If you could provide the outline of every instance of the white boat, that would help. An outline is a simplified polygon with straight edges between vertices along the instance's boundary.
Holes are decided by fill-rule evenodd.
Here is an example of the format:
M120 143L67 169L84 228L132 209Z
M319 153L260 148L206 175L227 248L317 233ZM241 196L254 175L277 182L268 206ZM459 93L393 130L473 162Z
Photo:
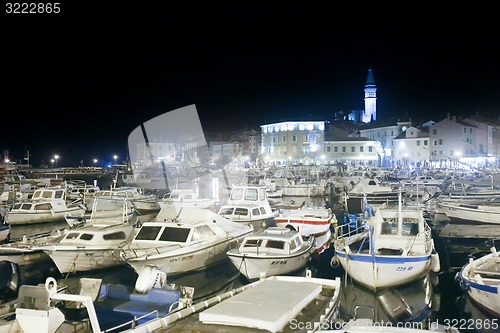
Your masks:
M161 209L157 197L153 194L147 194L143 193L141 189L136 187L117 187L110 190L103 190L96 192L94 196L100 198L107 198L115 201L119 203L122 203L124 199L130 201L131 203L139 213L144 213L158 211ZM86 203L90 211L92 209L92 205L93 199Z
M131 241L135 235L136 229L133 225L108 225L100 226L95 224L93 225L69 231L65 236L52 244L38 246L34 248L45 252L52 260L62 274L108 268L120 264L120 262L114 253Z
M59 188L44 188L35 190L31 200L22 202L15 203L11 209L6 213L5 220L9 225L43 223L61 221L65 220L64 216L67 214L83 214L88 209L84 205L78 202L67 204L65 196L65 189Z
M357 198L362 199L366 197L367 203L372 203L397 202L399 193L400 193L401 189L399 185L386 183L381 182L378 178L362 178L351 188L343 195L348 197L346 198Z
M413 186L432 187L439 187L443 185L444 181L444 179L437 179L429 175L417 175L414 177L408 178L400 182L405 186Z
M190 189L173 189L169 194L165 194L159 202L160 206L162 207L166 205L174 205L177 207L188 207L211 208L214 206L214 200L210 198L205 198L199 197L195 191Z
M191 304L189 294L189 290L178 300L179 304L176 309L169 310L167 314L161 315L153 311L147 315L151 317L156 314L156 319L144 320L145 315L132 320L132 329L125 326L120 329L107 330L107 332L142 333L169 331L189 332L200 331L200 327L213 332L225 332L229 327L247 332L316 332L327 323L335 321L338 317L339 309L340 278L332 279L315 278L308 275L304 277L294 276L272 276ZM100 302L93 299L100 296L92 289L75 294L71 294L63 291L58 292L57 283L54 279L48 278L44 285L34 286L22 286L21 296L27 300L35 300L18 303L16 310L16 319L0 326L0 333L53 333L86 332L103 333L95 306ZM77 321L67 320L64 313L54 305L59 301L82 304L87 309L88 319ZM133 301L123 304L121 311L126 311L125 305L129 310ZM95 285L91 278L89 285ZM153 304L150 309L155 309Z
M288 209L280 211L279 215L274 220L276 226L288 228L299 231L303 236L307 236L311 235L317 237L322 235L329 231L331 227L337 223L336 217L332 210L324 207L314 206L304 206L298 209Z
M83 225L98 224L102 225L107 224L132 224L136 222L138 215L134 205L130 201L123 198L119 200L98 196L94 198L91 213L87 212L82 214L66 214L65 219L70 227Z
M66 234L70 229L63 229L61 230L54 230L53 232L33 236L29 238L25 237L17 241L3 244L0 245L0 261L7 261L19 265L29 265L47 256L43 252L38 246L46 244L51 244L56 242Z
M469 260L456 275L456 280L473 301L495 317L500 317L500 255L493 246L491 252L476 259L470 258Z
M94 194L100 190L99 186L95 185L89 185L84 181L72 180L74 181L66 181L66 196L67 200L74 200L81 199L85 200L85 198L90 198L94 196Z
M274 218L278 215L278 211L272 210L266 192L266 187L261 185L233 185L227 203L221 206L218 212L218 214L235 222L249 224L253 226L255 230L274 225Z
M334 242L335 254L331 262L339 262L350 277L364 286L372 290L378 290L405 284L423 277L431 271L437 272L440 270L439 257L435 249L431 229L424 218L422 209L418 207L402 206L401 202L396 206L380 207L373 216L367 219L365 224L358 228L351 230L346 230L346 226L337 227Z
M122 261L132 266L135 271L140 271L145 265L154 265L163 269L169 276L180 274L205 268L228 260L227 252L231 247L236 247L238 242L254 231L253 227L245 224L234 222L219 215L208 209L194 208L185 208L178 211L173 208L169 217L167 209L162 209L155 221L144 222L134 239L120 250L119 254Z
M282 190L282 196L291 196L310 197L323 196L327 194L325 184L324 184L316 179L312 181L296 177L291 171L278 170L272 177L260 179L258 184L265 186L271 191Z
M478 202L442 201L436 204L436 212L444 214L449 218L450 222L461 222L465 221L475 223L500 224L500 202L490 202L486 201Z
M283 275L290 274L306 267L310 260L311 255L314 249L314 237L304 240L301 234L297 231L293 231L287 228L273 227L259 230L252 234L245 237L239 246L228 251L227 254L234 266L250 281L257 279L264 276Z

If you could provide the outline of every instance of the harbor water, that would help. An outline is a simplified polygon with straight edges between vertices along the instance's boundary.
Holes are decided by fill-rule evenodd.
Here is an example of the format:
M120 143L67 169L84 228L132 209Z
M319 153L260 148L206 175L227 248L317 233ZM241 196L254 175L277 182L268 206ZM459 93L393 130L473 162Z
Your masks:
M311 259L308 269L312 270L313 276L332 279L338 276L342 278L341 307L341 316L345 321L355 316L362 317L371 317L378 322L419 322L426 327L437 323L458 328L460 332L500 332L500 328L494 329L499 323L500 319L494 317L469 300L453 277L469 259L478 257L489 252L491 247L495 245L494 235L500 235L490 228L484 232L471 224L455 225L448 224L444 216L434 215L431 208L429 214L429 222L433 230L433 238L440 257L441 271L406 285L381 291L376 293L365 288L352 281L339 264L331 261L334 251L333 245L318 256ZM229 261L219 266L169 279L170 283L195 287L195 301L247 283L234 266ZM133 287L137 276L133 269L124 265L116 268L62 276L55 267L46 271L46 275L52 276L69 286L74 285L79 277L100 277L104 283L123 283ZM21 226L11 226L11 240L48 232L67 227L66 222ZM303 203L316 206L329 206L333 208L340 224L345 214L339 206L320 197L316 198L289 197L277 199L281 205L295 205ZM27 282L45 281L45 276L39 274L39 267L34 266L31 272L27 267L23 273ZM140 215L139 220L145 221L154 219L156 214ZM16 296L11 292L2 293L3 301ZM51 265L50 260L46 260L44 265ZM304 270L296 274L305 274Z

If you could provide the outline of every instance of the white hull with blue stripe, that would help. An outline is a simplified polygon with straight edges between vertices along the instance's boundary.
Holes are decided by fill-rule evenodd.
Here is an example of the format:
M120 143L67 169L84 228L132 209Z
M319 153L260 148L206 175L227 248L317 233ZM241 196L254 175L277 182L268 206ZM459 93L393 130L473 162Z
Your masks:
M415 207L403 207L399 206L393 207L382 207L376 211L375 215L369 218L363 226L353 230L346 230L347 226L338 227L334 242L335 250L335 257L331 260L339 262L350 277L367 288L375 290L402 285L416 280L423 277L431 271L437 272L440 270L439 257L435 249L430 228L424 219L422 209Z
M477 259L471 259L457 274L456 279L464 291L466 291L471 299L481 307L491 313L496 317L500 317L500 252L499 254L493 246L492 252Z

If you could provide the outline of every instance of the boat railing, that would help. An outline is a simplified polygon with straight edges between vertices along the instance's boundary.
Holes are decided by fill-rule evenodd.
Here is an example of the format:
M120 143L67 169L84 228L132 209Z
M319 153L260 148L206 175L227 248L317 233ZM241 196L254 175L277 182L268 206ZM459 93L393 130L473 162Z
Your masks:
M148 317L154 315L158 318L159 318L159 314L158 310L154 310L146 314L142 315L138 317L135 317L129 321L123 323L118 325L102 331L102 333L107 333L116 331L120 332L124 330L120 329L124 327L129 327L133 330L136 326L138 321L140 320ZM173 303L176 304L178 303ZM170 313L170 308L169 311Z
M424 241L425 251L426 253L432 251L433 247L433 244L432 231L428 224L424 224L424 230L419 232L415 235L411 244L408 249L407 253L410 253L413 247L416 243L417 239L421 239L421 236L424 235L425 243Z

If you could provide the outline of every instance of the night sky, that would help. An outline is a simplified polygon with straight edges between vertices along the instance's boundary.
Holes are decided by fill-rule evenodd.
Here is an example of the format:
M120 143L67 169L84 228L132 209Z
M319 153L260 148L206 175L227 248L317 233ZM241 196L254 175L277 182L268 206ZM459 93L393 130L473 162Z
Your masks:
M235 128L257 128L262 124L285 120L331 120L336 112L364 109L364 89L368 68L372 68L377 88L377 118L411 117L415 123L443 119L447 113L467 116L477 112L497 119L500 114L500 79L498 38L486 38L493 31L485 25L495 22L482 16L472 24L460 15L447 13L447 8L395 8L390 13L384 8L361 2L349 9L329 6L273 8L267 6L243 7L225 5L201 7L192 3L182 8L166 5L159 7L153 2L112 2L103 8L102 1L63 1L61 15L6 14L4 9L1 18L1 94L2 126L0 149L9 151L12 159L22 159L26 149L30 150L33 165L38 166L43 161L48 164L53 154L60 154L60 165L92 165L92 160L111 161L114 153L122 160L127 154L127 139L130 132L145 121L174 109L195 103L205 132Z

